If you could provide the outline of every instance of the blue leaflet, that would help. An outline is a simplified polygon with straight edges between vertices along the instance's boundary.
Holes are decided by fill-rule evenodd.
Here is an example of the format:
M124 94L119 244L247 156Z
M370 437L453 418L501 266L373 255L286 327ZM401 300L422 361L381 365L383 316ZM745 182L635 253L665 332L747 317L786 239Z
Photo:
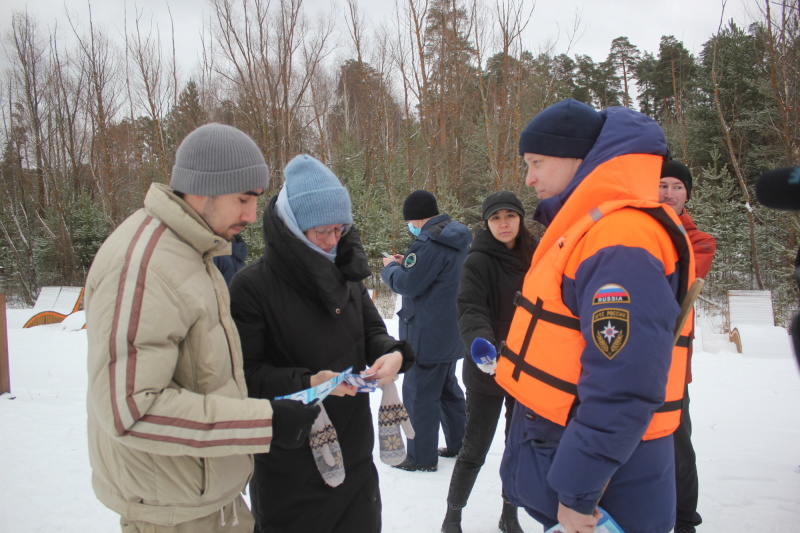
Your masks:
M276 397L275 400L287 399L301 401L306 404L310 403L316 400L320 402L326 398L330 393L334 389L342 382L346 380L352 373L352 367L348 368L333 378L317 386L301 391L284 396Z
M622 529L605 510L598 506L597 510L602 514L596 526L595 533L625 533ZM547 530L545 533L564 533L565 530L561 524L558 524Z

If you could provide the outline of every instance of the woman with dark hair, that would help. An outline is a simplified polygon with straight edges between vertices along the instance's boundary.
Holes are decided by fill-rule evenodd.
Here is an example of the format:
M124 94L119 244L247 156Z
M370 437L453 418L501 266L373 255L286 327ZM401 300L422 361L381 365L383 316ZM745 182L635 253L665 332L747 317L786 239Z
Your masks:
M477 230L463 269L457 301L459 330L467 352L463 365L463 381L466 388L466 434L452 474L447 501L447 512L442 528L442 533L461 533L461 512L467 501L494 437L503 404L507 407L505 431L507 436L514 400L490 376L481 371L468 354L474 338L480 337L488 340L498 348L506 336L515 310L514 296L521 287L537 243L523 223L524 209L516 195L506 190L490 194L485 200L482 207L484 227ZM517 517L517 509L503 498L503 505L499 528L506 533L522 532Z

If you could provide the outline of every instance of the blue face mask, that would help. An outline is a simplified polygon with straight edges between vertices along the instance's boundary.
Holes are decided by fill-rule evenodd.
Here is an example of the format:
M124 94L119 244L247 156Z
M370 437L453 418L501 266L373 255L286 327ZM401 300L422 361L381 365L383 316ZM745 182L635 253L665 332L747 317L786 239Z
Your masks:
M421 233L421 228L418 228L414 226L410 221L408 224L408 229L411 234L415 236L419 236Z

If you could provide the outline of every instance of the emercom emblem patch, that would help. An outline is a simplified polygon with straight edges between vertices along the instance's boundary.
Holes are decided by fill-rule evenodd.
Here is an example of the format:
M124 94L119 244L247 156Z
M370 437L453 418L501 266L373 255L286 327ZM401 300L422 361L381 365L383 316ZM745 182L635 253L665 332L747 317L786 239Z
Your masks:
M405 258L403 263L406 268L412 268L417 262L417 257L415 253L409 253Z
M616 284L606 284L599 289L595 294L593 298L592 305L598 305L616 303L629 304L631 301L628 291L621 286Z
M598 348L608 359L612 359L620 352L627 342L629 334L629 311L622 309L609 308L596 311L592 316L592 321L593 341Z

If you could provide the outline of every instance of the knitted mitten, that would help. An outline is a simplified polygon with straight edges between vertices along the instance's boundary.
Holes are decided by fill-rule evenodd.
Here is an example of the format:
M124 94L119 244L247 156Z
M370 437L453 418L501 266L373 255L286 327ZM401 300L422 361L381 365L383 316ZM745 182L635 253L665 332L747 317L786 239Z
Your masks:
M329 418L323 405L320 404L321 410L312 427L309 437L310 445L317 467L325 482L332 487L336 487L344 481L345 473L342 454L336 431Z
M400 399L394 382L389 382L388 384L381 386L383 393L379 411L379 436L380 458L383 463L394 466L403 462L406 457L405 446L400 431L401 424L408 438L414 438L415 434L407 412Z
M476 337L471 346L471 355L473 360L483 372L490 375L494 375L497 364L497 351L494 345L484 338Z

